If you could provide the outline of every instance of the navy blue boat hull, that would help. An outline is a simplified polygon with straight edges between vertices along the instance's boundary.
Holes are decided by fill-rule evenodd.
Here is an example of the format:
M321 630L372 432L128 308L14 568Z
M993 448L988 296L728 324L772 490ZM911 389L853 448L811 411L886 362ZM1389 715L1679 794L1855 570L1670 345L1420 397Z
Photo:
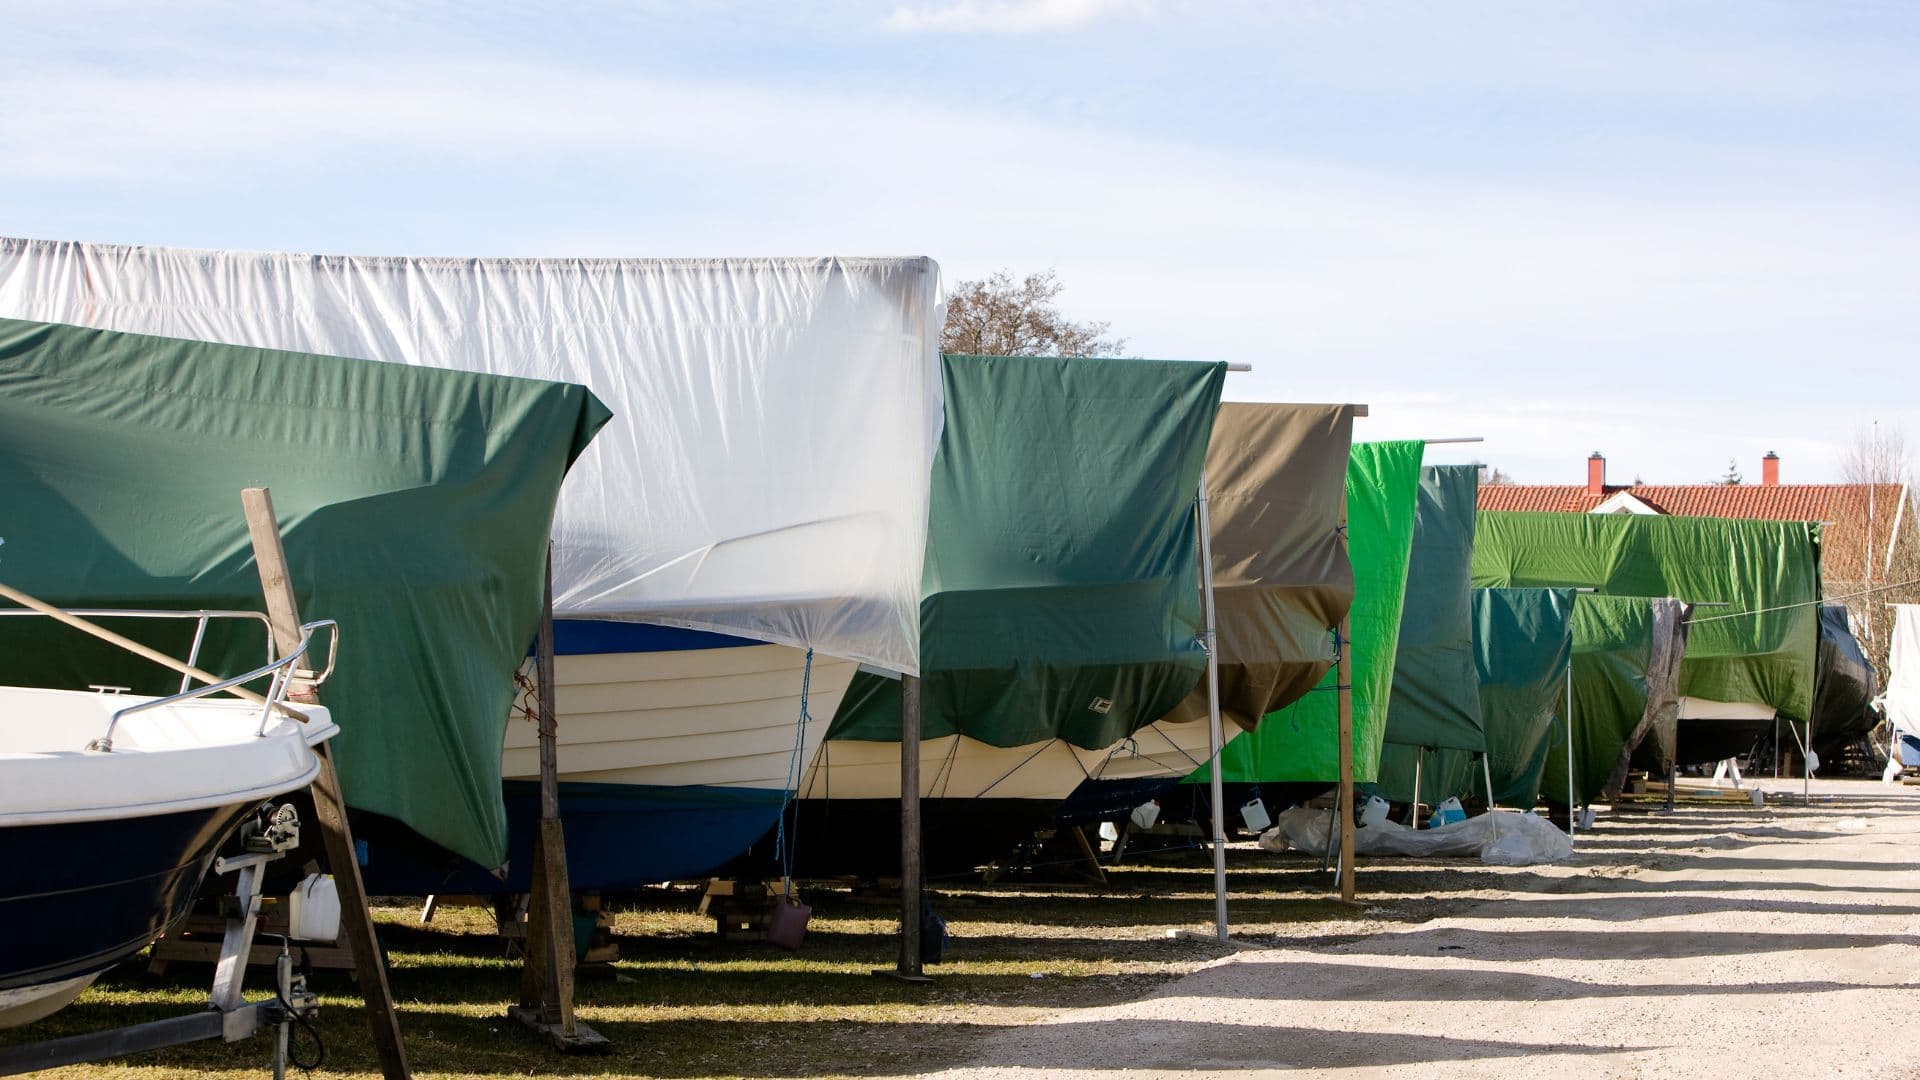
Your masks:
M613 891L705 876L752 845L777 824L785 795L779 790L699 786L665 786L561 782L560 807L567 851L570 886L577 891ZM468 894L529 891L534 840L539 820L538 784L530 781L509 781L503 786L510 833L506 878L433 845L388 819L356 817L356 830L366 842L365 878L370 893L391 895Z
M221 844L258 804L253 803L126 819L0 828L0 928L0 991L51 984L99 972L142 949L184 915Z

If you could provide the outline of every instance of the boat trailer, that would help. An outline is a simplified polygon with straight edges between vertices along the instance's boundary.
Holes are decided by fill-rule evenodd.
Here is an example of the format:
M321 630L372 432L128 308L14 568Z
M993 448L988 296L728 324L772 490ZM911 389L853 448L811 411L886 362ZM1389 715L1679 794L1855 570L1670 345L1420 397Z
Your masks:
M101 1060L216 1038L235 1043L268 1028L274 1029L273 1076L280 1080L286 1075L292 1024L307 1023L318 1010L318 998L307 989L304 976L294 974L290 946L293 936L284 937L275 966L275 995L250 1001L243 998L242 985L260 911L264 867L299 844L299 817L291 805L266 803L240 830L242 854L215 859L214 872L236 875L233 893L222 901L227 925L206 1011L119 1028L0 1048L0 1077ZM309 935L330 941L324 924ZM331 914L337 935L338 907Z

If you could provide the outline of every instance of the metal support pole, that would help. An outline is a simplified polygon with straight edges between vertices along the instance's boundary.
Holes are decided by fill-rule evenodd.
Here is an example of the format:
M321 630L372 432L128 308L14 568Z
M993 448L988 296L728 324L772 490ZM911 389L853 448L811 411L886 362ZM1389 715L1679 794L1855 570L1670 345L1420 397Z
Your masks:
M910 981L927 981L921 964L922 872L922 836L920 806L921 706L919 677L903 674L901 679L900 796L901 856L901 895L899 951L895 976Z
M1497 808L1490 766L1490 754L1483 752L1481 756L1487 792L1488 804L1488 813L1490 817L1490 828L1496 840L1498 837L1498 830L1497 817L1493 817L1497 812Z
M1199 479L1197 499L1197 525L1199 537L1201 580L1204 621L1201 641L1207 657L1207 686L1209 717L1210 794L1212 805L1212 837L1215 895L1215 930L1217 939L1224 942L1229 936L1225 855L1224 787L1221 758L1224 736L1219 708L1218 667L1208 491L1204 470Z
M1414 778L1412 798L1407 820L1408 828L1419 829L1419 817L1418 813L1421 789L1425 747L1416 747L1416 766Z

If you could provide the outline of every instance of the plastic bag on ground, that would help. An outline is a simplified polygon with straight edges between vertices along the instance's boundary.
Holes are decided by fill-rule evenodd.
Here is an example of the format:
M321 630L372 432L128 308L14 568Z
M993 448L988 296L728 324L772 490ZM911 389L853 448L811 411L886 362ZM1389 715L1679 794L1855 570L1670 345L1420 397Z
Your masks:
M1562 861L1572 854L1571 840L1551 823L1535 814L1496 813L1486 814L1431 829L1413 830L1390 820L1355 830L1355 854L1424 857L1449 856L1475 856L1492 865L1523 866ZM1333 812L1298 807L1281 812L1274 827L1260 836L1258 843L1266 850L1278 852L1293 850L1317 855L1327 852Z

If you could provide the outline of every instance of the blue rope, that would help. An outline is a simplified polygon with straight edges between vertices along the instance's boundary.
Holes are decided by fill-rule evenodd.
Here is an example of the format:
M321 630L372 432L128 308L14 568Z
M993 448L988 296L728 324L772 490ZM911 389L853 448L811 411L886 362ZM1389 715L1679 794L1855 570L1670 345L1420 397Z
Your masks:
M802 755L804 751L805 729L810 716L809 701L813 649L809 647L806 653L795 741L783 790L783 800L776 828L776 859L781 866L785 895L792 895L792 869L798 837L797 819L791 846L787 834L787 815L803 777Z

